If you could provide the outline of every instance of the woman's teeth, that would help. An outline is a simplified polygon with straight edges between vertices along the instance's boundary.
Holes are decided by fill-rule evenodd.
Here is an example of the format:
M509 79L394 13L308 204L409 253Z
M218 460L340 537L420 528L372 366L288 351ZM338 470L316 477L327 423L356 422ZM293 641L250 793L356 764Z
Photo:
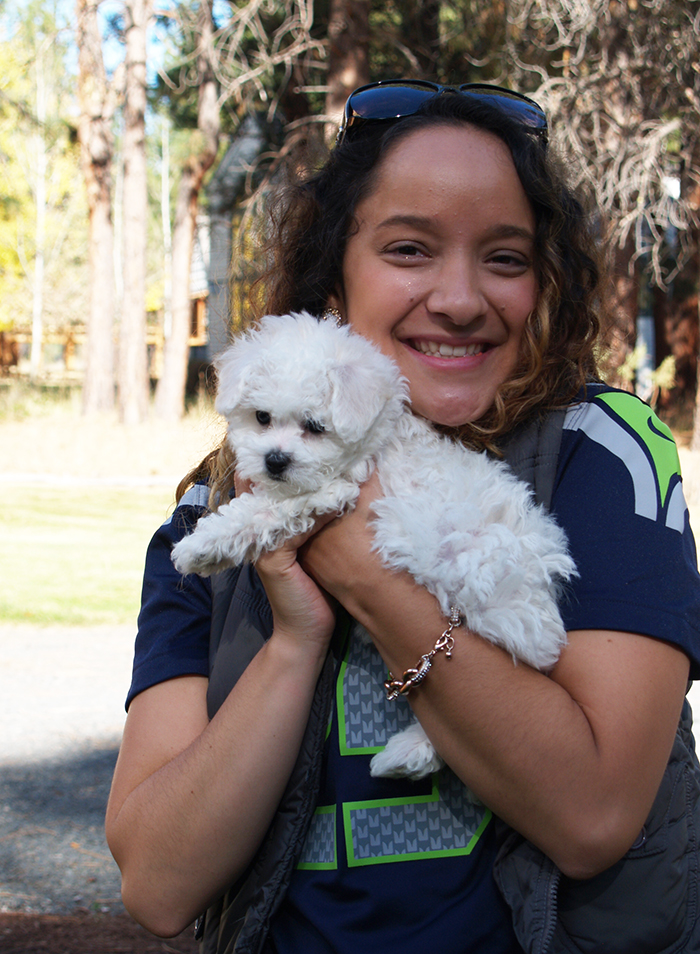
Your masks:
M438 343L434 341L421 341L415 342L415 349L427 355L438 355L442 357L457 357L472 356L482 352L484 349L484 344L477 344L454 346L444 343Z

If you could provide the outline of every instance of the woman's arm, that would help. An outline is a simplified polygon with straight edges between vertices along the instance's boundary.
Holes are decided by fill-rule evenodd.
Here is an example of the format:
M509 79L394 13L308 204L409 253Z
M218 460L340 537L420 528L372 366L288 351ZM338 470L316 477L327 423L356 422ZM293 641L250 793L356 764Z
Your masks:
M650 809L670 753L688 677L689 661L683 652L658 640L617 632L570 632L569 643L551 677L514 662L508 654L462 627L456 631L452 659L438 655L426 681L411 692L409 699L428 736L448 764L494 812L541 848L568 876L585 878L605 869L625 853L638 835ZM378 491L374 480L363 492L358 509L322 530L303 550L303 566L369 630L389 669L397 676L416 664L446 626L436 600L406 574L387 571L370 548L369 504Z
M172 936L180 932L246 869L266 832L293 768L334 624L334 611L328 599L300 569L293 545L263 557L257 566L273 607L274 633L251 663L211 722L207 719L205 678L185 677L162 683L138 695L130 706L107 812L106 828L109 845L121 869L123 901L132 915L157 935Z

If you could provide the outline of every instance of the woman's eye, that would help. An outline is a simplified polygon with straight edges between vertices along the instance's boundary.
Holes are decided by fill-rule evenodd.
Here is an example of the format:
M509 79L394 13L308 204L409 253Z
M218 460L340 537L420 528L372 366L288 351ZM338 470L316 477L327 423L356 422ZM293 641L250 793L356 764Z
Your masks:
M421 254L420 250L417 245L409 243L404 243L403 244L391 247L388 252L405 257L414 257Z
M519 254L504 251L490 255L490 262L495 265L504 269L515 270L524 270L528 268L530 264L528 260Z
M271 416L269 412L258 410L256 413L256 419L258 423L262 426L268 426L271 422Z
M313 420L308 420L304 422L304 427L307 432L314 434L321 434L325 432L325 428L320 422Z

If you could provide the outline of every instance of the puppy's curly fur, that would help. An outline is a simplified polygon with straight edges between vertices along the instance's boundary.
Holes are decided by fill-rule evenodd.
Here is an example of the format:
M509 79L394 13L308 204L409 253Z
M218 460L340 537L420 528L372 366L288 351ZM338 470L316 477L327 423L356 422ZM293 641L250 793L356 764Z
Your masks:
M530 491L505 465L438 434L428 422L410 413L407 385L394 363L360 335L304 313L263 318L258 328L243 335L218 361L219 384L216 408L228 421L228 437L240 476L252 480L252 490L199 520L196 529L173 548L173 562L180 572L206 575L225 567L256 560L260 553L312 528L315 516L353 508L362 482L377 468L384 496L373 504L374 546L387 567L408 572L435 596L447 617L455 606L472 630L533 667L546 671L555 664L567 639L556 604L562 585L576 573L564 534L547 512L534 504ZM372 774L421 778L443 764L418 724L393 737L371 763Z

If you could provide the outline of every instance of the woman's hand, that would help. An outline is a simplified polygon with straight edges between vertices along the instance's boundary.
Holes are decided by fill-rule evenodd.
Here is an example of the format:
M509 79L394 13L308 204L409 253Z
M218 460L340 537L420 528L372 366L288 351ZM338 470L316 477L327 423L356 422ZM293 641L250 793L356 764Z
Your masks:
M333 514L318 518L311 532L291 539L276 551L262 553L256 564L256 568L265 589L273 614L275 638L317 645L325 652L333 631L335 622L335 602L304 572L297 559L298 550L321 528L333 520ZM236 496L249 491L251 482L235 479Z
M273 612L273 626L275 638L314 644L326 648L333 632L335 621L335 603L329 596L302 568L297 559L298 549L318 530L318 525L308 534L294 538L275 551L262 554L255 566L264 587Z
M321 526L299 550L299 560L304 570L327 592L333 595L348 611L356 619L364 625L366 614L372 603L373 583L387 573L377 554L372 551L373 536L370 524L372 518L371 505L382 493L379 479L375 473L362 487L356 506L352 511Z

